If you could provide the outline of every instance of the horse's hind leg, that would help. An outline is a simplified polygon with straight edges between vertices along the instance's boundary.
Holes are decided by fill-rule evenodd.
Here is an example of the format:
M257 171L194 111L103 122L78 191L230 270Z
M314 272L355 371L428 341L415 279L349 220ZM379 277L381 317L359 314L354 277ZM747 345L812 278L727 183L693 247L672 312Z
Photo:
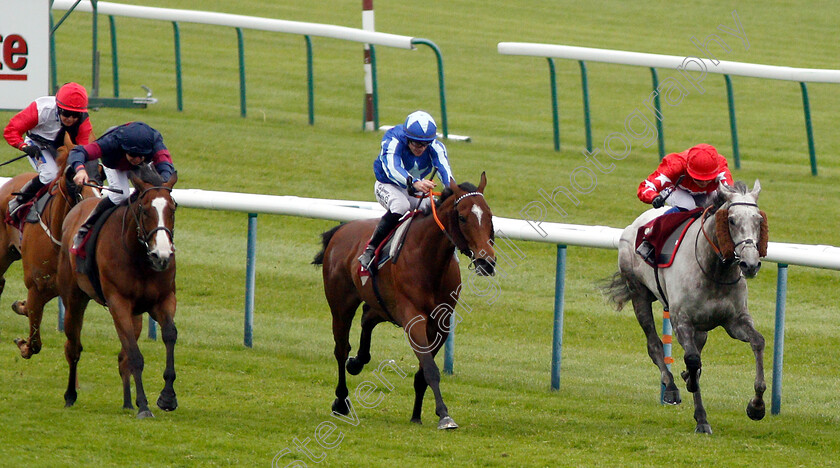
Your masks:
M673 375L667 367L665 361L663 344L657 332L654 321L652 310L652 301L648 298L637 297L633 296L632 301L634 310L637 320L644 332L647 340L647 348L650 358L660 371L661 377L661 382L665 389L663 396L664 403L675 405L682 403L678 388L675 386Z
M347 360L346 367L347 372L353 375L358 375L366 364L370 362L370 348L372 332L376 325L384 321L377 313L371 313L371 307L367 304L363 304L363 313L361 323L361 332L359 349L355 357L351 357Z
M331 300L330 296L328 296L333 319L334 353L338 369L338 380L335 391L336 397L331 407L333 412L343 415L348 415L350 411L347 401L348 391L346 383L346 375L345 368L348 356L351 348L349 340L350 329L352 324L352 320L361 301L356 298L346 298L341 303L336 299Z
M766 389L766 383L764 373L764 355L765 341L761 333L756 330L750 316L745 314L735 325L725 327L729 335L736 339L746 342L749 342L754 353L756 362L756 375L754 383L755 396L748 404L746 411L751 420L761 420L765 415L765 407L763 396Z

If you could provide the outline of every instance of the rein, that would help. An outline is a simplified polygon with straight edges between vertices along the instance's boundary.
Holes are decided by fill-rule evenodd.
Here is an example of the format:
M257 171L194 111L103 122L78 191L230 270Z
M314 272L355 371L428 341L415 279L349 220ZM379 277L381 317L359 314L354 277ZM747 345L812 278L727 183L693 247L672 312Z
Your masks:
M464 254L472 259L474 258L473 252L469 248L465 249L460 248L454 239L446 230L444 226L437 216L434 200L430 200L431 204L433 217L435 221L450 242ZM458 203L465 198L473 196L483 196L482 192L469 192L460 196L454 201L453 208L456 208ZM441 196L441 192L429 192L428 196L431 197L432 195Z

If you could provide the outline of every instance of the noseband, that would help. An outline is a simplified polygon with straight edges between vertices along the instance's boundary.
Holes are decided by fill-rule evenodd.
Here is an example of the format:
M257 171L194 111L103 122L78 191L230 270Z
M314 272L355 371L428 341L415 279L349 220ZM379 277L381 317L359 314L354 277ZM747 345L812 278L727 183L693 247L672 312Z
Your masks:
M157 187L150 187L143 191L137 198L137 210L130 210L135 220L136 225L138 241L144 248L149 256L151 252L150 249L149 242L157 231L164 231L169 238L173 246L173 253L174 251L174 231L164 226L158 226L146 233L145 227L141 221L141 218L146 214L142 204L140 202L145 195L150 191L156 189L163 189L171 192L172 188L160 186Z

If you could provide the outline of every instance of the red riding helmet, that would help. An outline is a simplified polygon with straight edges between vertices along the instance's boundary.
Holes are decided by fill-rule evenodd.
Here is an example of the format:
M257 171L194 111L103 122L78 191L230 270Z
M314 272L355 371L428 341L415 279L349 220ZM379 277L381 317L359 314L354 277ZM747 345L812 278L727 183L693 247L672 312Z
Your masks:
M689 149L687 155L687 169L688 175L694 179L703 181L715 179L720 172L719 163L719 154L713 146L706 144L699 144Z
M56 95L56 103L59 108L70 111L77 112L87 112L88 100L88 96L84 87L79 84L74 82L70 82L62 86Z

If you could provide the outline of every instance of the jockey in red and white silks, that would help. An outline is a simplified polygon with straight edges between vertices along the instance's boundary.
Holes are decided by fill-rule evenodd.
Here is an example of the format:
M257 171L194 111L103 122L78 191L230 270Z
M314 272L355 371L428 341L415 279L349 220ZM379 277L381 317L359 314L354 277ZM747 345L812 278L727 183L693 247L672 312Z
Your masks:
M689 210L705 205L710 195L715 192L721 183L729 185L734 185L727 161L713 146L706 144L699 144L682 152L669 154L661 161L657 169L640 184L637 193L638 197L642 202L651 204L656 208L666 205L682 210Z

